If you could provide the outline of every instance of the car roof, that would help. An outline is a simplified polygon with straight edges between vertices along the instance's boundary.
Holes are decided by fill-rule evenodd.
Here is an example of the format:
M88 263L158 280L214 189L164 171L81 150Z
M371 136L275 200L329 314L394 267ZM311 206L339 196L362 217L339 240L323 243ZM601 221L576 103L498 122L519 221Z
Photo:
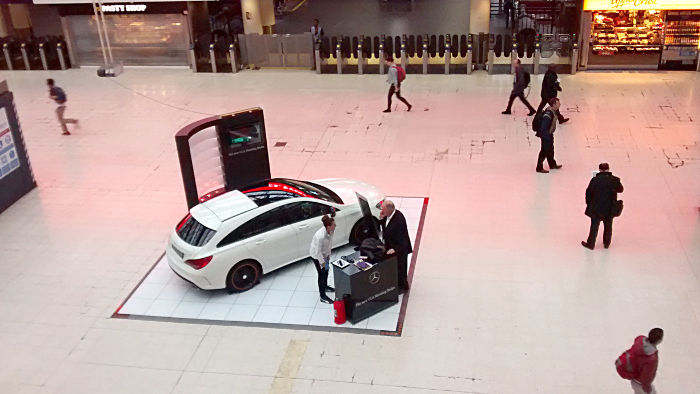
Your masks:
M218 224L233 217L254 209L258 207L252 200L238 190L234 190L200 204L192 208L190 212L196 219L206 226L212 228L218 228ZM210 227L205 221L212 225L216 223L216 227Z

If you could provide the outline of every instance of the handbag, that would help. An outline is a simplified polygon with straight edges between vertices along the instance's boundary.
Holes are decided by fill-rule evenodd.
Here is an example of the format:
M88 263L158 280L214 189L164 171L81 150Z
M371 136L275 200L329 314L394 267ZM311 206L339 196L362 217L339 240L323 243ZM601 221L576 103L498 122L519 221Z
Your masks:
M620 217L623 210L624 205L622 200L617 200L613 206L612 212L611 212L613 217Z

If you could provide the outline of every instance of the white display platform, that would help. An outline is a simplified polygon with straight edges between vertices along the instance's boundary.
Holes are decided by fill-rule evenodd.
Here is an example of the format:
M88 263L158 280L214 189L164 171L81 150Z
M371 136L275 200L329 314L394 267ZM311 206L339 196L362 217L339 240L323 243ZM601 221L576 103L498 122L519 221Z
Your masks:
M339 326L334 323L334 311L332 305L320 302L317 284L317 273L310 259L302 260L264 276L258 285L244 293L230 294L225 290L204 291L175 275L167 264L166 257L162 256L112 317L186 321L211 324L227 324L273 326L279 325L297 328L351 331L361 330L364 334L373 332L391 335L400 335L402 324L408 298L403 295L399 296L399 303L377 314L354 325L349 322ZM408 230L414 247L414 253L410 257L409 282L416 262L422 226L429 199L420 197L389 197L406 218ZM352 247L348 245L333 250L333 258L354 252ZM332 269L329 275L329 285L333 283Z

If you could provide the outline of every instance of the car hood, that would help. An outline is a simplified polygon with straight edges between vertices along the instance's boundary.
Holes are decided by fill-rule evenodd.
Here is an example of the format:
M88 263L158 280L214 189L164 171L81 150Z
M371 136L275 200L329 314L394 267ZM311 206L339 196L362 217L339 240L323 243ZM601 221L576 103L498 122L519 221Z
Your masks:
M356 192L367 198L372 206L386 197L376 186L360 181L348 179L336 178L329 178L327 179L321 179L312 181L333 191L342 199L345 204L357 204Z

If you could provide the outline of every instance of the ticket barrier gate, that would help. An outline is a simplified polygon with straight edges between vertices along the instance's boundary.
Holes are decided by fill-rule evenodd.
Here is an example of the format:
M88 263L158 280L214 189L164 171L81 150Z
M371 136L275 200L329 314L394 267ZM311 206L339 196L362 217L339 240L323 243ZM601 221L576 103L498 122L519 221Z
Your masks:
M2 54L0 57L3 61L3 65L9 70L56 70L60 69L65 70L71 66L64 53L64 46L62 40L55 38L41 38L37 40L28 40L21 42L12 39L5 41L2 45Z

